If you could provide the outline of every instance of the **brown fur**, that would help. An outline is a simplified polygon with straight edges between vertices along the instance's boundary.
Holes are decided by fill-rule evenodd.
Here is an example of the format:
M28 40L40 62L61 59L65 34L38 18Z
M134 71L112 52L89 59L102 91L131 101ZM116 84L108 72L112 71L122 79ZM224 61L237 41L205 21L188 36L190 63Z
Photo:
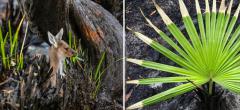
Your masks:
M51 86L54 87L56 86L57 73L60 71L58 71L61 65L60 66L61 61L64 61L65 57L72 57L75 53L75 51L69 47L69 46L65 41L61 40L58 42L57 43L57 48L53 46L52 45L49 49L50 66L51 69L52 67L51 80L50 78L51 84Z

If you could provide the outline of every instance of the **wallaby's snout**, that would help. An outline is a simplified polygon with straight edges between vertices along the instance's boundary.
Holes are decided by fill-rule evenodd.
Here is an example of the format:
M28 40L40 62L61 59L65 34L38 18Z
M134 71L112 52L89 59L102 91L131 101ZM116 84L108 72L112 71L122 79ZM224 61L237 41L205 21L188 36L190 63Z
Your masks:
M70 57L77 55L77 52L75 50L71 49L70 52Z
M76 52L72 49L70 47L67 51L66 55L67 57L71 57L76 55Z
M75 55L76 54L78 53L76 52L71 48L69 46L66 42L62 41L60 42L59 42L58 46L59 44L59 50L62 55L66 57L71 57Z

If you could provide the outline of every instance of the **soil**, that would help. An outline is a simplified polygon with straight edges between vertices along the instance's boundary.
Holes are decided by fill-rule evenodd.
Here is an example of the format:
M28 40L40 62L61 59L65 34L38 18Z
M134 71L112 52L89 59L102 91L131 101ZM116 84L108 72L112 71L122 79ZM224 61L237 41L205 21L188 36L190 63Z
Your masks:
M166 47L170 48L156 33L154 30L149 27L141 14L139 9L141 8L147 17L159 28L165 32L170 35L166 28L166 26L163 22L161 18L158 14L151 0L126 0L126 27L129 27L134 30L142 33L158 41ZM126 30L126 56L131 58L135 58L153 61L164 63L164 64L175 65L174 63L161 54L156 52L150 47L148 46L136 37L130 32ZM140 110L201 110L200 104L196 99L197 95L193 92L190 92L168 100L151 106L145 107ZM167 90L180 84L180 83L176 84L157 84L148 86L144 86L140 85L139 86L131 85L127 85L126 90L126 94L132 93L130 97L126 103L126 106L128 106L149 97L161 92ZM133 79L137 79L150 77L169 76L170 74L164 72L147 69L136 65L135 64L127 63L126 76L127 80ZM156 0L156 1L177 26L184 28L181 17L181 15L178 4L178 0ZM221 107L218 108L221 110L235 110L240 109L240 96L229 92L228 91L224 91L221 101ZM196 18L195 6L195 2L192 0L184 0L184 4L185 3L189 11L190 15L194 18ZM236 9L239 2L236 0L234 0L233 9L234 10ZM205 7L205 6L203 1L200 1L200 5L203 12ZM216 88L221 89L220 86ZM219 0L217 0L217 1L219 5Z

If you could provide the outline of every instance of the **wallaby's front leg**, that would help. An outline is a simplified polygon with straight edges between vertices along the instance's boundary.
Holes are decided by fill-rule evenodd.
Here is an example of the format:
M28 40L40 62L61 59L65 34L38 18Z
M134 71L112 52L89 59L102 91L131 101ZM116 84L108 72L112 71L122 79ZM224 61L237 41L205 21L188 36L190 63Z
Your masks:
M63 61L61 61L59 67L60 65L59 70L60 76L61 78L65 77L65 75L63 71L63 67L64 69L63 65Z
M52 72L50 76L51 86L52 87L56 87L57 77L57 70L56 69L52 69Z

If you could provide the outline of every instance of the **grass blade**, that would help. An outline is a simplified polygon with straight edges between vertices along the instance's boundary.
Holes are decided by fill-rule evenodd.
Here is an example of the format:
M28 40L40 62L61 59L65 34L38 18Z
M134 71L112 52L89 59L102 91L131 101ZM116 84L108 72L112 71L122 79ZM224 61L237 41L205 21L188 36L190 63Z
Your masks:
M24 15L20 22L14 35L13 41L11 46L10 47L10 56L12 56L14 51L15 51L18 39L19 32L25 17L25 15Z

